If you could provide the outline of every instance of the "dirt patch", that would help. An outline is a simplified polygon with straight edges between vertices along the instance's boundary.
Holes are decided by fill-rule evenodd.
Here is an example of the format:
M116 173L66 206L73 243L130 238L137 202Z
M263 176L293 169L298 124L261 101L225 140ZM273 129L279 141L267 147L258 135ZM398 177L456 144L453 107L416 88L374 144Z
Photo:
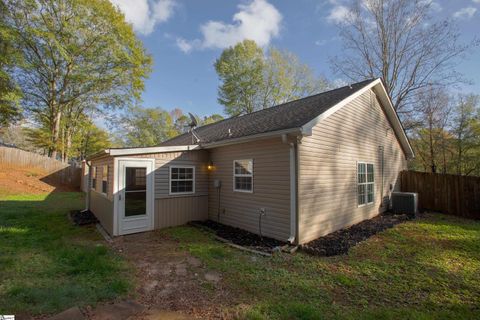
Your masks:
M229 226L210 220L204 221L195 221L192 225L205 228L212 231L216 235L235 244L251 249L264 252L271 253L274 248L283 246L287 243L266 237L261 237L258 235L241 229Z
M222 319L222 309L233 304L234 299L229 291L223 286L221 274L210 271L197 259L179 248L179 243L159 231L153 231L114 238L112 247L135 266L136 289L132 296L136 302L144 307L143 311L136 314L130 319L153 319L160 315L168 314L173 319L191 318L206 319ZM98 312L102 310L102 306L88 312L90 319L103 319Z
M371 219L363 221L346 229L342 229L322 237L300 246L300 249L311 254L322 256L331 256L343 254L346 254L350 248L362 241L366 240L377 233L392 227L397 224L410 219L407 215L380 215Z
M0 193L4 195L13 194L36 194L56 192L65 192L78 191L71 187L63 185L59 185L54 183L48 179L48 175L45 170L38 168L28 168L17 166L0 164Z

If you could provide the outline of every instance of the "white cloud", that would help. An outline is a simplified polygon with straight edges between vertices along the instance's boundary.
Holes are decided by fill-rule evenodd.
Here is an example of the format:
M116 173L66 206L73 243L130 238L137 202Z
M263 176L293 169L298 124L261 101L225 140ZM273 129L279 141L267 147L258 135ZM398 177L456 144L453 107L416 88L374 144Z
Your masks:
M177 39L177 45L183 52L188 52L194 49L216 48L223 49L234 45L237 43L246 39L254 40L260 46L267 46L273 38L278 36L280 31L281 26L282 16L276 8L266 0L253 0L247 4L240 4L238 7L239 11L233 16L233 23L227 23L220 21L209 21L201 26L202 39L198 39L190 41L181 38Z
M142 34L147 35L152 32L157 24L167 21L173 14L175 6L174 0L134 0L136 1L128 0L109 0L115 5L124 13L127 21L133 25L134 30Z
M330 13L327 17L327 21L331 23L340 24L346 23L350 20L349 17L351 13L348 7L341 5L335 5L330 12Z
M475 3L480 3L480 0L471 0Z
M459 10L453 14L453 17L457 19L463 19L463 20L472 18L475 13L476 13L477 9L473 7L466 7Z
M189 40L184 39L179 37L179 38L176 39L176 44L182 52L187 53L189 53L194 49L200 46L201 44L199 40L187 41Z

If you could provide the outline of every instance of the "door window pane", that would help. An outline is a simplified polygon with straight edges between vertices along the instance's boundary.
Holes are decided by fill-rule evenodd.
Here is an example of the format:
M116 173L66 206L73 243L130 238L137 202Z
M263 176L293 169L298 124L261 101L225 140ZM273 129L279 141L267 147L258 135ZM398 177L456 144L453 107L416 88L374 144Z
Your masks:
M146 190L146 168L145 168L126 167L126 188L125 186L126 191L145 190Z
M146 168L126 167L125 176L125 217L140 215L146 215Z
M125 217L135 216L140 215L145 215L146 213L146 191L136 191L134 192L126 192L125 195Z

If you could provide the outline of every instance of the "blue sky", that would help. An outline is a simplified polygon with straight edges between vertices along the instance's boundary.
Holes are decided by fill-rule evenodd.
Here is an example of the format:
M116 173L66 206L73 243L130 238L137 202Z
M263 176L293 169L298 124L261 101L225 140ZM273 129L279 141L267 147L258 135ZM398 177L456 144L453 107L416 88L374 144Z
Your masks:
M154 60L153 72L146 82L146 87L143 97L143 107L159 107L169 110L177 107L203 116L215 113L223 114L223 107L217 103L217 90L219 82L212 64L224 48L244 38L252 38L264 46L272 45L295 53L317 73L325 76L330 80L342 80L333 73L329 65L329 58L340 53L341 47L334 21L342 16L342 0L217 0L112 0L123 11ZM480 36L480 0L434 0L432 8L434 14L442 18L451 18L456 20L464 41L470 41L476 36ZM480 94L480 51L477 47L458 68L474 84L461 87L460 91Z

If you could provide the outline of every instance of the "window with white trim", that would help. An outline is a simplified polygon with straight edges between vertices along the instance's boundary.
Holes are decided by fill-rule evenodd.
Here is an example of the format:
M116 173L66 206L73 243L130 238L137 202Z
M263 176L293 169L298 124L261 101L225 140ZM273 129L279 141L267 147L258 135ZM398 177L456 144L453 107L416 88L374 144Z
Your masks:
M92 167L91 176L91 181L92 183L91 188L95 190L96 190L97 173L97 167Z
M195 166L170 166L170 194L190 194L195 192Z
M357 186L358 206L370 204L374 202L374 164L362 162L357 162Z
M108 166L106 165L105 164L102 168L102 192L103 194L107 194L108 186Z
M233 187L234 191L243 192L253 192L253 159L246 159L244 160L234 160L233 166L234 166L233 170L234 178L234 183Z

